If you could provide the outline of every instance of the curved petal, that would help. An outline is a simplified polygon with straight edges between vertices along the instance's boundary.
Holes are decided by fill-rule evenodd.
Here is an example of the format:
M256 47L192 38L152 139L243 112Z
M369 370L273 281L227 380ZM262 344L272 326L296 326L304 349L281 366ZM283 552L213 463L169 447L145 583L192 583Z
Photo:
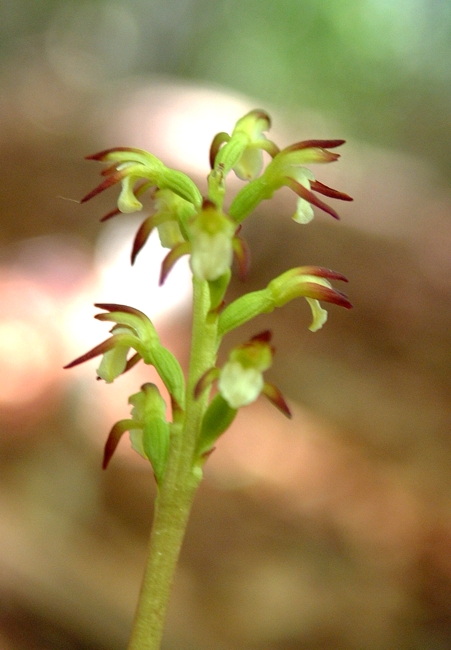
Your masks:
M102 467L106 469L113 454L116 449L122 435L129 430L137 427L136 421L129 419L127 420L121 420L114 425L109 434L105 446Z
M285 182L287 186L295 192L303 199L307 201L313 205L321 209L332 216L338 220L340 218L338 214L335 210L325 203L316 197L314 193L292 178L288 177L285 177Z

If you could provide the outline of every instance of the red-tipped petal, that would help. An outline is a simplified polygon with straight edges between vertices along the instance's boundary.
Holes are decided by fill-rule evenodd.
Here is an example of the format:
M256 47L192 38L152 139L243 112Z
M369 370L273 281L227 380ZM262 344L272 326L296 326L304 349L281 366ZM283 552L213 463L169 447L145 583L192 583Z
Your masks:
M178 259L184 255L189 253L191 249L191 245L187 242L181 242L180 244L176 244L169 252L164 259L162 263L161 268L159 283L160 287L164 283L170 271Z
M303 284L302 296L332 303L344 307L348 309L352 308L352 305L345 294L332 288L317 284L308 282Z
M117 168L117 164L116 162L101 171L101 175L104 176L109 176L118 171Z
M137 255L143 247L155 226L154 214L144 220L137 232L134 240L131 255L131 264L133 265L135 261Z
M130 419L131 420L122 420L116 423L111 430L109 434L105 445L104 452L102 467L106 469L113 454L116 449L122 435L128 430L133 428L137 428L137 423Z
M253 115L256 119L260 119L265 121L267 122L267 126L262 130L267 131L271 128L271 118L267 112L264 109L258 108L250 111L247 115L248 116Z
M117 343L117 338L116 340L114 336L104 341L83 355L82 355L63 367L63 369L69 369L73 367L98 356L112 349Z
M338 280L348 282L348 280L346 276L336 271L327 268L315 266L305 266L297 268L300 275L312 275L329 279Z
M109 176L103 181L95 188L85 196L81 199L80 203L86 202L103 191L114 185L122 180L124 176L124 172L120 171L114 173Z
M262 392L271 402L275 406L283 413L286 417L291 418L292 416L291 412L282 394L278 388L269 382L265 382Z
M127 361L126 366L122 374L123 374L128 371L136 365L142 358L142 356L138 353L136 353Z
M333 198L346 201L353 201L353 198L345 193L339 191L329 187L322 183L316 180L310 182L311 189L324 195Z
M115 208L115 209L109 212L100 219L100 222L104 222L122 213L120 211L118 208Z
M235 255L237 260L239 272L240 280L245 281L248 275L250 267L250 250L248 246L246 241L241 237L235 236L232 240L232 244Z
M335 218L338 219L340 218L338 214L335 210L325 203L316 197L316 195L305 187L300 183L290 177L286 177L286 182L287 186L291 188L299 196L313 205L321 209Z
M95 303L95 307L102 309L109 312L124 312L139 316L143 318L147 318L144 313L137 309L126 305L110 303ZM99 314L94 317L102 321L101 315L103 314Z
M264 343L268 343L271 341L272 337L272 331L270 330L266 330L252 337L251 337L250 341L258 341Z
M222 145L230 140L230 136L224 132L220 132L214 136L210 149L209 156L210 168L213 170L216 157L218 152Z
M340 146L345 143L345 140L340 139L334 140L318 140L312 139L295 143L287 147L283 150L284 152L293 151L309 148L316 148L327 149L334 148Z

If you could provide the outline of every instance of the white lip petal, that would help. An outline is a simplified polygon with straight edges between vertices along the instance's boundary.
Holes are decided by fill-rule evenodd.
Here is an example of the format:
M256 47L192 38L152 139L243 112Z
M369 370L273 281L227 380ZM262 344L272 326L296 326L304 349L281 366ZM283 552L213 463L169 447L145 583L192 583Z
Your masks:
M309 202L304 199L299 198L297 202L297 208L295 213L292 218L298 223L302 224L306 224L310 222L314 217L314 212L312 207Z
M254 368L243 368L239 362L229 362L223 368L219 377L218 386L219 391L223 397L231 407L237 409L253 402L260 396L264 383L262 374Z
M211 281L215 280L224 274L230 267L232 263L233 253L231 238L226 233L219 233L213 236L203 232L199 232L193 242L193 248L190 260L191 269L197 278Z

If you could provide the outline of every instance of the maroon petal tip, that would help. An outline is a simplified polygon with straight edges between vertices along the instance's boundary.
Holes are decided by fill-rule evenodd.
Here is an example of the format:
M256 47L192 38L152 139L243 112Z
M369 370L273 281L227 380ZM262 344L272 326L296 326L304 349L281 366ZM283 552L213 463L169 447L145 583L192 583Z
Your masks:
M63 369L69 369L74 367L84 362L94 358L110 350L115 345L115 341L113 338L109 338L101 343L63 367Z
M96 153L85 156L85 160L104 161L108 154L121 151L128 151L133 152L138 150L128 147L116 147L112 148L106 149Z
M353 201L353 198L345 193L341 192L330 187L316 180L310 182L311 189L326 196L340 200L349 201Z
M109 312L123 312L135 315L142 317L146 317L144 313L137 309L129 306L125 305L110 303L96 303L93 305L97 308L102 309Z
M112 174L103 180L100 184L81 199L79 203L84 203L88 201L94 197L98 194L112 186L122 180L124 175L122 171L120 171Z
M137 232L133 243L131 255L131 264L133 265L135 261L138 254L146 243L155 225L154 214L143 221Z
M109 434L105 445L102 466L103 469L106 469L114 453L123 434L133 426L137 425L131 420L121 420L114 425Z
M319 277L347 282L348 282L348 278L343 274L338 272L331 269L315 266L305 266L303 267L299 267L299 273L302 275L313 275Z
M272 331L270 330L266 330L254 336L249 340L254 341L258 341L264 343L268 343L271 341L272 337Z
M290 410L282 394L278 388L274 385L268 382L265 382L262 392L276 408L277 408L287 417L291 419L292 415Z
M290 177L285 178L287 186L291 188L297 195L307 201L311 204L329 214L335 219L339 220L340 218L337 212L331 207L327 204L322 201L310 190L305 187L294 179Z
M104 222L120 214L121 214L120 210L117 208L104 215L100 220L100 222Z

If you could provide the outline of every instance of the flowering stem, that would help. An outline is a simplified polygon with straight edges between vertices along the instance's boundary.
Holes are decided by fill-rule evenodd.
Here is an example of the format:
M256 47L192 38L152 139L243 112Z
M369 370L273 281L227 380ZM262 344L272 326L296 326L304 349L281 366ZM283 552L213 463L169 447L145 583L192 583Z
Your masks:
M281 150L262 133L269 129L271 121L266 111L255 109L237 121L231 135L221 132L214 137L210 150L211 171L208 177L208 194L206 199L188 176L167 166L152 154L140 149L122 147L102 151L87 158L109 164L99 185L82 199L82 204L118 182L122 185L117 207L101 220L142 209L139 196L152 187L155 212L142 223L135 238L132 251L132 264L155 227L163 246L170 249L161 265L160 285L181 255L189 254L193 281L193 322L190 365L185 389L185 377L178 361L161 343L152 323L146 315L132 307L110 303L95 305L107 311L95 318L114 323L111 337L64 367L69 368L100 355L102 359L96 375L109 383L141 360L154 367L170 395L173 421L169 423L165 418L166 403L155 384L146 382L138 393L130 396L131 418L118 421L110 431L105 448L103 467L107 465L123 433L129 430L132 445L136 451L149 460L153 468L158 488L147 562L128 650L159 650L175 570L194 497L202 478L202 464L217 440L231 424L239 408L250 404L263 394L289 418L290 411L279 390L262 377L271 364L274 350L270 344L271 332L264 331L232 350L223 368L216 367L217 350L223 336L258 315L268 313L298 297L307 298L313 313L312 332L322 327L327 314L318 301L323 300L349 308L347 297L332 287L329 280L347 280L340 273L315 266L299 267L285 272L271 281L265 289L248 293L224 307L224 297L232 274L231 264L235 253L241 276L246 276L249 259L247 246L239 233L241 223L259 203L270 198L283 186L289 186L298 196L298 207L293 219L304 224L312 218L314 205L337 218L333 209L316 197L315 192L334 198L348 201L352 198L319 182L303 165L310 162L333 162L340 156L327 150L343 144L344 140L309 140L296 143ZM237 177L249 183L236 194L226 215L223 211L227 176L233 170ZM218 392L210 402L210 388L213 381L218 381ZM264 168L262 152L268 153L273 160Z
M128 650L159 650L161 641L172 582L194 496L202 477L201 469L193 465L193 458L203 416L208 404L208 391L198 399L194 399L194 388L202 375L215 364L218 344L217 333L217 319L207 321L209 306L209 290L207 282L193 278L193 327L190 365L187 386L186 414L182 423L173 426L169 456L165 474L156 502L147 562Z

